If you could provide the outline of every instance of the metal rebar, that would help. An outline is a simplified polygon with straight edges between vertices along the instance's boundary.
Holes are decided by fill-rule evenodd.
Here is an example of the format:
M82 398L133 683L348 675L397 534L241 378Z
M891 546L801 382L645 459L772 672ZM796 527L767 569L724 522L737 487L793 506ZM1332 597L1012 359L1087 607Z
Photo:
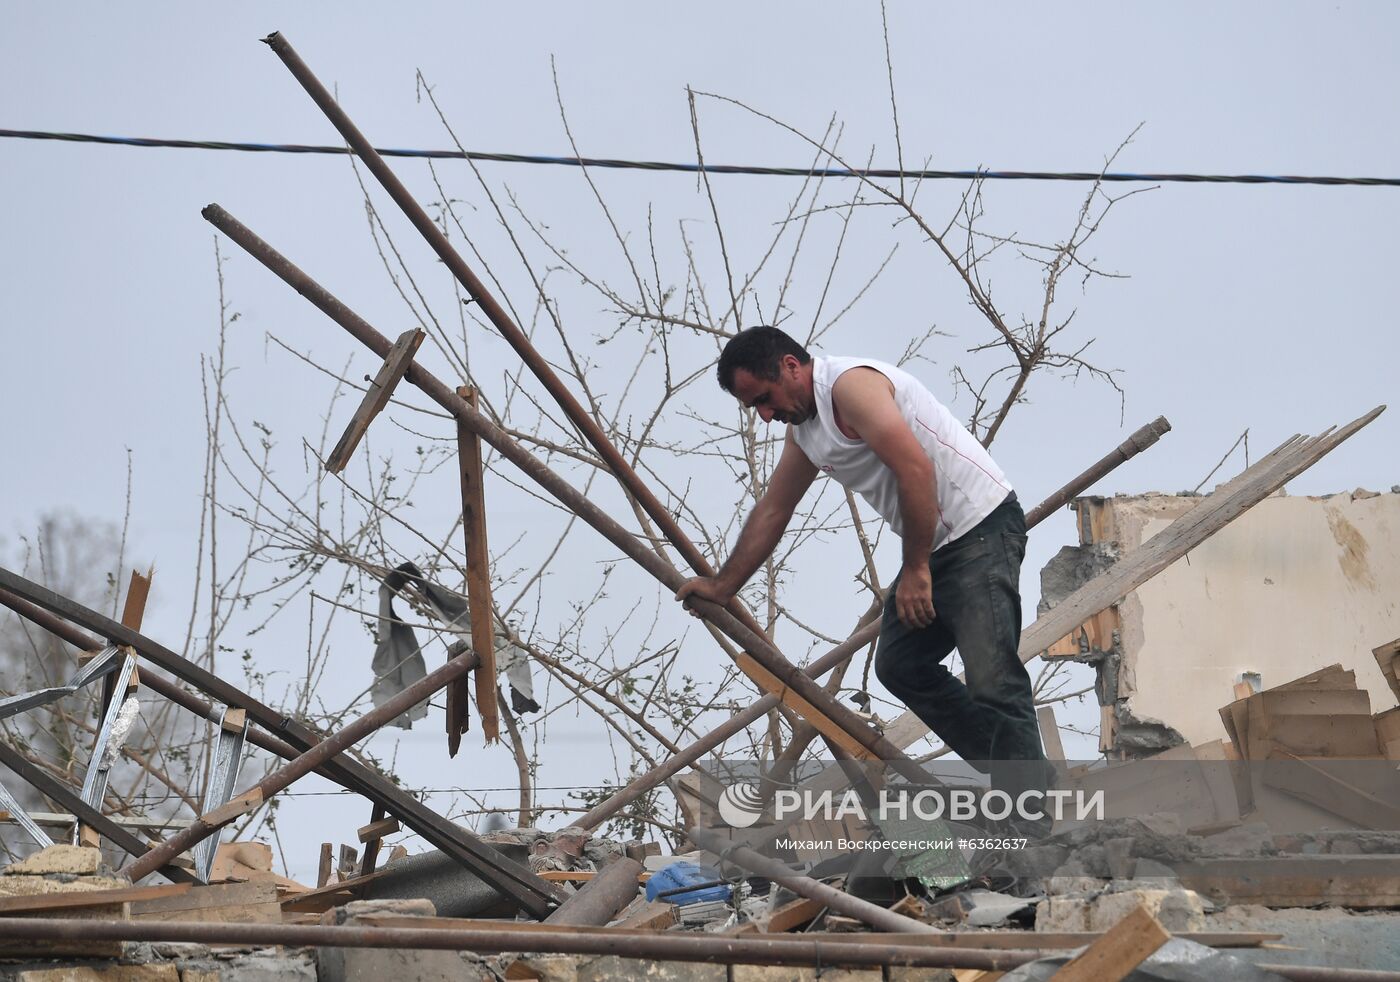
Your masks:
M466 651L403 690L379 706L324 739L302 754L266 776L240 797L256 794L256 803L266 800L391 722L401 714L429 697L453 681L464 676L479 664L479 658L474 652ZM241 814L226 805L198 817L188 826L126 865L122 871L135 883L180 853L212 835Z
M1091 485L1125 462L1153 445L1172 427L1165 417L1160 417L1135 431L1124 442L1051 495L1026 514L1026 524L1029 529L1079 495Z
M589 499L516 442L415 361L404 376L477 435L669 589L677 590L686 578ZM813 706L861 746L868 755L884 760L910 780L925 781L928 775L905 754L786 659L766 637L750 628L724 607L697 599L692 608L737 643L784 687ZM384 357L391 346L389 340L221 207L213 203L203 210L204 217L379 356Z

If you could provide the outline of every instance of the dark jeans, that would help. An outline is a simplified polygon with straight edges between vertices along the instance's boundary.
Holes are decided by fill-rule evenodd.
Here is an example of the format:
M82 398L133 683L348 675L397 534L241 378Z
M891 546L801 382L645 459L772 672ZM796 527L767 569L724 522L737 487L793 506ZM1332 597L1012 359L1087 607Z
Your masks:
M962 758L993 777L993 784L1011 792L1034 787L1044 790L1047 772L1034 708L1030 678L1017 653L1021 630L1019 573L1027 542L1023 512L1013 493L976 527L930 554L935 621L927 628L912 628L899 621L894 602L896 579L886 600L875 663L878 679ZM942 663L956 646L966 671L966 684L953 675ZM1028 761L1019 766L991 762Z

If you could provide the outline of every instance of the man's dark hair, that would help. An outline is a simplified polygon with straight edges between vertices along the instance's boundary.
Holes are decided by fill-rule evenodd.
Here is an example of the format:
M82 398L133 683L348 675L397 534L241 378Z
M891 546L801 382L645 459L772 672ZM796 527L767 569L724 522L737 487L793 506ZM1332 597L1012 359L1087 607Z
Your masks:
M807 364L812 358L804 347L780 329L770 326L755 326L741 331L728 341L719 358L717 373L719 384L727 392L733 395L735 371L742 368L756 377L772 381L778 379L781 359L787 355L793 355L802 364Z

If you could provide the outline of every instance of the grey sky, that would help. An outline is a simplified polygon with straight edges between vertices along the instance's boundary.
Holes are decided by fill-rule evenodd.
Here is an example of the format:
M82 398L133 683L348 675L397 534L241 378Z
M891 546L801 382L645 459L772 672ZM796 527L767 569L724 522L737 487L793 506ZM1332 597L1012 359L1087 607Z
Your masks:
M568 154L550 79L552 55L575 136L584 155L689 161L694 154L684 86L733 96L815 134L839 116L843 150L856 160L895 165L878 5L864 4L276 4L119 6L8 4L0 14L0 125L11 128L290 143L336 143L334 131L259 38L281 29L377 146L441 147L451 142L415 85L415 68L431 82L462 142L471 149ZM218 320L212 232L198 211L217 200L392 336L412 325L376 257L352 171L344 159L1 141L0 272L4 428L0 534L24 533L43 512L60 508L120 520L128 447L133 461L132 537L137 561L158 564L148 632L171 641L183 636L205 448L199 358L214 346ZM1256 457L1296 431L1316 432L1390 399L1399 352L1394 240L1400 189L1168 185L1117 204L1091 254L1129 279L1067 285L1063 301L1097 365L1120 370L1126 405L1100 383L1038 381L993 448L1026 502L1035 502L1139 425L1164 413L1175 431L1102 489L1173 491L1196 486L1246 426ZM954 168L1093 170L1142 122L1115 170L1398 176L1400 64L1393 55L1400 14L1392 3L889 5L905 163ZM286 449L318 436L330 392L326 381L262 339L269 331L358 377L373 361L307 305L225 241L227 300L241 315L231 347L235 409L272 427ZM949 367L986 335L956 281L926 245L872 213L846 247L842 303L897 240L897 260L828 343L828 351L891 357L931 323L950 333L921 374L945 398ZM482 164L487 180L505 184L577 254L617 274L615 251L580 175L572 169ZM690 175L602 173L598 184L639 243L650 203L666 223L671 279L676 277L675 221L709 222L709 206ZM1394 409L1291 486L1293 494L1393 486L1400 420ZM714 188L729 247L740 265L756 260L796 183L785 178L715 177ZM801 142L726 105L700 103L707 162L802 165L812 158ZM989 183L987 227L1048 241L1068 230L1085 189L1079 185ZM487 786L511 782L505 752L445 761L436 725L403 738L409 784L451 773ZM1037 596L1036 572L1073 532L1062 515L1035 534L1024 577L1028 608ZM1010 264L993 285L1009 313L1032 309L1039 280L1030 266ZM448 297L439 269L390 204L375 194L411 265ZM511 296L528 307L525 282L484 211L477 215ZM576 301L565 316L581 338L612 330L596 302ZM347 693L368 674L369 646L353 635L343 642ZM267 668L294 673L299 657L266 653L267 644L302 645L305 624L258 643ZM483 204L465 164L437 166L453 194ZM944 182L919 192L931 216L943 220L961 187ZM422 162L392 164L424 201L436 196ZM816 265L790 302L797 323L811 321ZM849 624L864 605L844 586L830 629ZM320 829L297 842L293 874L308 875ZM718 656L706 639L691 636L687 656L704 663ZM510 515L493 514L492 546L510 542ZM792 587L810 601L826 596L815 572ZM478 356L507 367L501 345L486 341ZM540 783L566 783L559 767Z

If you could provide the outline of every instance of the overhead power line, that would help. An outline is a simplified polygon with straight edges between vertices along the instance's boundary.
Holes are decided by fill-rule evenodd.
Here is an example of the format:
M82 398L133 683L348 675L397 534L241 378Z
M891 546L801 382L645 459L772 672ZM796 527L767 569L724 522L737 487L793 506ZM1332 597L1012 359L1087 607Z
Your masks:
M1255 174L1216 175L1179 173L1064 172L991 170L875 169L850 169L842 167L775 167L667 162L504 153L476 151L376 148L380 156L437 159L465 159L500 162L619 169L741 175L894 178L974 180L972 179L1135 183L1296 184L1339 186L1400 186L1400 178L1275 175ZM22 130L0 129L0 137L8 138L133 146L270 153L343 155L351 152L348 147L308 145L162 139Z

